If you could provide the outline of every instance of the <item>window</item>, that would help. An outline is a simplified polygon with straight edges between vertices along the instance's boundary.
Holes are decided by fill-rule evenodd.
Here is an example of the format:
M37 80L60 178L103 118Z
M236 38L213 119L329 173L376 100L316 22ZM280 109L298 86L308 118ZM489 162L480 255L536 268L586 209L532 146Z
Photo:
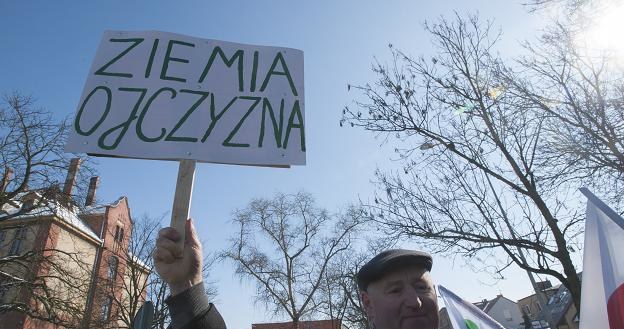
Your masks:
M7 276L1 275L0 278L0 302L3 301L5 296L9 289L10 285L10 281L9 281Z
M112 256L109 258L109 262L108 277L111 279L115 279L118 269L118 258L114 256Z
M20 227L15 230L14 240L13 238L9 252L9 255L16 255L20 252L23 239L25 238L26 231L25 227Z
M547 305L553 305L551 304L555 303L556 295L553 295L553 297L552 295L547 303Z
M101 319L105 321L107 321L110 317L112 302L112 297L107 297L102 305L101 314Z
M504 315L506 320L509 321L513 320L511 313L509 309L504 309L503 312Z
M523 305L522 307L525 314L528 314L526 315L531 316L531 312L530 307L529 305Z
M114 237L114 240L118 242L122 242L123 241L124 233L124 228L117 224Z
M6 294L9 289L8 290L8 286L4 285L0 285L0 301L3 301Z
M540 303L536 301L536 303L535 301L536 307L539 313L540 311L541 313L542 309L541 304Z
M0 248L2 248L6 238L6 230L0 230Z

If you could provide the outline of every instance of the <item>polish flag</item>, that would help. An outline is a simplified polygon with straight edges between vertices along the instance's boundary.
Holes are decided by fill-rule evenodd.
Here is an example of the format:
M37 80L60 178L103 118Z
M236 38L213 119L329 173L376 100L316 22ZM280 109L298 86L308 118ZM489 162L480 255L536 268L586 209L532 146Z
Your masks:
M581 188L581 192L588 198L585 231L581 300L580 329L595 329L599 328L612 329L624 329L624 219L585 188Z

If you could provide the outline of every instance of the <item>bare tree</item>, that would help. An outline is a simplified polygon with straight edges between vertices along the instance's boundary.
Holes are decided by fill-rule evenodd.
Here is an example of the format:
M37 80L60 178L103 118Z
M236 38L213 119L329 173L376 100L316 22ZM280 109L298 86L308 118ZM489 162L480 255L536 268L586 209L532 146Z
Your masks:
M496 275L512 264L531 272L555 277L571 291L576 307L580 302L580 283L570 253L578 250L578 237L581 232L582 211L576 205L563 177L558 184L552 185L553 174L548 168L540 167L540 149L550 147L544 133L547 118L522 97L509 91L510 85L506 73L508 68L494 50L501 33L493 30L491 22L482 22L475 16L465 19L458 16L452 21L442 20L425 26L432 36L437 55L431 59L413 58L393 49L394 62L388 67L377 63L373 69L380 79L374 84L355 87L364 95L365 101L358 101L355 109L345 108L343 120L354 126L360 126L387 138L395 137L398 145L396 151L404 167L394 172L377 171L378 182L382 191L369 206L370 216L391 234L425 240L435 253L459 254L478 259L483 267L494 268ZM499 256L502 251L506 259Z
M64 200L69 203L72 199L64 194L59 187L65 176L72 155L64 152L64 146L69 127L67 119L59 121L55 119L52 113L42 108L36 107L35 100L31 97L15 92L3 97L3 103L0 107L0 163L2 174L0 185L0 209L5 210L7 204L18 198L23 193L30 191L38 191L38 196L26 207L22 207L16 211L5 214L6 218L24 214L31 210L47 204L49 200ZM78 179L77 188L72 190L76 192L76 199L85 194L87 179ZM81 178L93 174L93 169L86 158L80 172ZM82 204L78 202L73 204L80 207Z
M78 179L77 189L73 180L62 191L60 185L65 177L71 154L66 154L63 149L68 128L67 120L56 120L50 111L37 107L32 97L15 92L3 96L0 109L0 217L2 221L0 262L3 278L0 282L0 289L5 296L0 307L3 311L21 312L31 318L71 327L75 317L83 316L84 310L76 304L80 299L69 295L82 292L85 287L83 275L91 270L83 262L79 251L55 250L46 249L41 243L46 239L34 240L52 229L52 218L76 214L83 203L75 201L86 191L86 179ZM83 170L78 173L80 177L94 173L91 164L83 162ZM75 287L75 289L66 289L58 287ZM68 264L76 265L68 268ZM27 244L33 241L38 243Z
M528 0L523 4L531 11L537 11L542 10L550 6L560 6L564 8L568 14L572 14L578 11L592 2L592 0Z
M624 102L624 75L607 56L591 56L585 51L575 46L574 39L574 32L564 25L557 25L552 28L535 44L526 43L525 47L530 54L518 60L518 66L515 70L509 69L502 71L501 79L506 86L506 93L512 95L529 107L539 112L544 121L543 128L545 147L538 149L537 166L550 169L551 175L543 176L552 184L558 184L562 182L576 181L581 185L589 186L605 195L610 196L613 203L619 203L622 199L620 191L624 182L624 113L622 109Z
M354 234L363 214L357 208L351 208L344 214L332 215L327 211L318 207L310 194L300 192L296 194L277 194L271 199L253 199L245 209L235 211L233 220L239 227L237 235L233 237L231 247L221 255L236 264L236 274L243 278L252 280L257 286L257 300L262 303L275 315L287 315L292 321L296 329L301 319L315 314L321 309L315 297L327 279L326 275L330 264L350 248Z
M600 24L605 15L623 4L621 0L533 0L528 3L529 8L536 11L555 5L564 8L537 44L524 43L529 55L518 59L518 70L505 72L506 80L515 93L536 109L544 112L548 121L545 126L549 141L547 150L541 154L543 160L541 164L551 167L556 177L564 176L568 179L578 179L582 185L590 186L610 198L611 203L622 202L621 186L624 181L624 116L621 108L624 101L623 93L624 87L622 70L617 63L621 54L600 45L593 49L586 33Z
M379 237L369 232L376 232L364 216L361 220L361 225L358 236L368 242L366 248L354 248L342 254L330 263L324 282L320 286L319 291L315 299L319 308L319 312L327 316L331 319L338 319L345 328L352 329L370 329L371 325L360 297L360 292L357 282L357 273L362 266L374 256L385 250L392 248L397 243L396 239L385 236ZM370 234L363 236L366 231Z
M155 278L149 275L153 272L153 263L151 255L153 250L160 225L160 218L151 218L145 215L133 221L131 236L127 247L123 246L123 250L118 253L120 257L107 260L108 264L109 272L114 271L116 276L114 289L122 291L120 295L109 294L113 296L112 303L117 311L116 318L120 320L124 328L132 328L134 324L134 317L147 298L150 285L156 284Z

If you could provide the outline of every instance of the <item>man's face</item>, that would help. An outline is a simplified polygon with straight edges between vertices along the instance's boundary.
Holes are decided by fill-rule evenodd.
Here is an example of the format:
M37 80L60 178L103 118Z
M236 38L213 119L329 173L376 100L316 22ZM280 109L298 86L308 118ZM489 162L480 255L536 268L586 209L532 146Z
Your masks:
M408 266L389 273L381 279L369 284L368 289L360 294L369 318L375 325L375 329L438 329L438 314L437 297L430 274L427 270L417 266Z

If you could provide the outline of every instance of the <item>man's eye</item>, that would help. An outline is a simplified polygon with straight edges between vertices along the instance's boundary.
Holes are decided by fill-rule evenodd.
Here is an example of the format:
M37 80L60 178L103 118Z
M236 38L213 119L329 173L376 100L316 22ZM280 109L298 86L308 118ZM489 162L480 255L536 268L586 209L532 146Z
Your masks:
M402 292L401 291L401 289L399 288L395 288L388 290L388 293L393 294Z
M420 291L429 291L431 290L429 286L430 285L416 285L416 287L415 288Z

